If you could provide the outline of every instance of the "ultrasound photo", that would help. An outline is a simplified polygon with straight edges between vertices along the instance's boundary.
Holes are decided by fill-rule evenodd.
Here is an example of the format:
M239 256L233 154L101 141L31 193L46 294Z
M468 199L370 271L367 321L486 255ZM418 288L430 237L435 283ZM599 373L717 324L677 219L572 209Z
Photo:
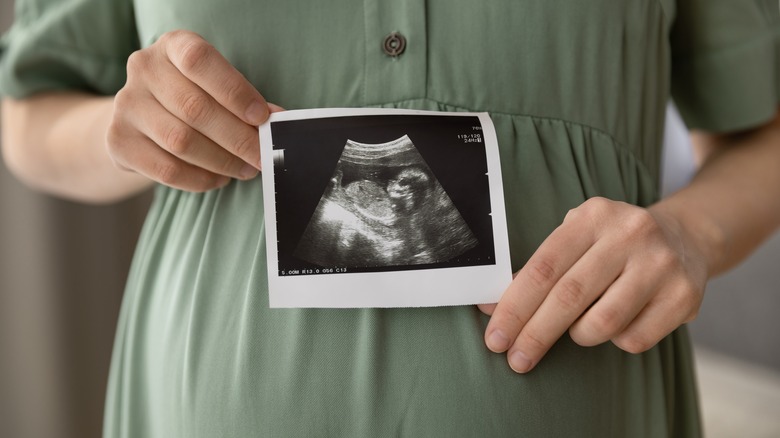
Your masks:
M294 253L295 257L322 266L378 267L427 264L447 261L475 247L478 241L408 136L404 136L385 144L366 144L348 140L331 179Z
M396 307L453 305L495 302L511 280L511 273L497 142L491 119L484 113L448 113L379 109L316 109L275 113L260 129L263 164L263 183L270 307Z
M476 116L364 116L272 122L276 218L280 275L305 275L423 269L495 263L486 157L480 122Z

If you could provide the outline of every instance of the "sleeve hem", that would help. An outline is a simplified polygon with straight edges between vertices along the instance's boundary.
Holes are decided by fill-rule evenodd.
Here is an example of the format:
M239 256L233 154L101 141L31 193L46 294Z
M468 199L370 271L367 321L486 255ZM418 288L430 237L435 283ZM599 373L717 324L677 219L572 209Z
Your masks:
M77 53L72 48L52 46L38 47L33 51L23 50L17 51L12 44L0 51L0 94L14 98L23 98L39 92L74 89L108 95L116 93L123 85L126 74L126 63L124 59L109 58L81 52ZM89 71L89 76L82 73L85 69ZM50 61L56 59L56 64Z
M672 93L682 116L689 128L718 132L738 131L757 126L771 119L777 112L778 78L775 41L773 32L767 32L763 37L732 48L704 53L699 56L675 60Z

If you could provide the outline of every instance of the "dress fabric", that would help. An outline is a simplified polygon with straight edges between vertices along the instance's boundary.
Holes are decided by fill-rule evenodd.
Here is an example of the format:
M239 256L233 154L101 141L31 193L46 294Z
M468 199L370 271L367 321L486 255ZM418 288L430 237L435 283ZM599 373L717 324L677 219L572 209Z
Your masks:
M778 14L775 0L543 0L466 1L462 0L336 0L325 2L298 0L167 0L17 0L17 21L0 46L0 92L17 98L43 91L68 89L111 95L124 85L126 56L175 28L198 32L230 60L271 101L288 109L320 107L383 107L449 111L489 111L499 140L513 270L518 270L571 208L596 195L644 206L656 201L665 105L672 92L689 126L714 131L733 131L759 125L772 117L778 104ZM472 306L413 309L268 309L262 186L259 178L200 195L159 187L137 248L117 330L103 431L106 437L483 437L693 437L701 435L691 350L684 326L644 354L630 355L610 344L582 349L565 334L533 372L519 376L508 368L505 355L488 352L482 339L488 318ZM383 39L393 31L407 38L403 53L393 58L382 51Z

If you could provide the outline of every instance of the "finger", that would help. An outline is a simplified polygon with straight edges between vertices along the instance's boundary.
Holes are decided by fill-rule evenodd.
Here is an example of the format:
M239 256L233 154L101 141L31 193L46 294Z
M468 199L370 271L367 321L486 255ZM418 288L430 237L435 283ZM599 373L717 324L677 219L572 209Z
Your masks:
M623 331L636 317L647 304L660 283L660 278L645 270L639 269L632 269L624 272L610 285L606 291L569 329L570 336L578 344L582 346L595 346L611 339Z
M485 343L490 350L499 353L508 350L522 329L544 300L552 288L566 271L589 249L595 239L591 231L582 231L579 227L573 226L565 221L564 224L555 229L542 244L520 271L504 293L494 311L485 333Z
M612 342L621 349L630 353L637 354L648 350L654 346L662 339L683 324L691 321L694 317L701 302L700 293L685 285L675 287L667 284L663 287L668 288L669 292L655 295L628 326L618 335L613 338Z
M162 149L150 139L139 134L135 136L124 138L121 144L114 147L115 151L113 158L118 167L132 170L152 180L177 189L195 192L202 192L222 187L230 183L230 178L210 172L187 163L181 160Z
M492 304L478 304L477 306L480 311L485 314L489 316L492 315L497 305L498 304L494 303Z
M543 302L518 335L508 353L509 366L517 372L528 372L537 364L550 348L582 314L618 277L625 266L626 250L616 246L608 239L602 239L589 249L560 279L553 287Z
M226 108L237 117L250 125L257 126L263 123L267 119L269 112L268 106L262 95L247 81L245 77L212 46L195 33L183 31L169 33L169 40L165 47L169 58L179 71L214 98L220 105Z
M620 334L612 339L613 343L624 351L635 354L641 353L646 351L653 347L659 341L680 325L670 323L671 318L667 312L671 310L657 302L650 302L638 315Z
M163 72L164 77L173 78L178 76L182 80L165 80L153 81L147 85L151 92L162 106L175 116L232 154L238 157L259 170L260 156L259 136L256 128L245 123L226 109L194 83L181 76L171 63L160 67Z
M272 103L268 103L269 109L271 113L273 113L285 111L286 110L282 107Z
M227 151L209 139L187 125L171 114L150 96L144 111L134 112L130 121L141 132L173 155L193 165L207 170L213 173L224 175L244 180L255 177L258 172L255 168Z
M483 304L478 304L477 306L480 311L485 314L489 316L492 315L497 305L497 303L485 303ZM512 274L513 281L517 276L519 274L516 272Z

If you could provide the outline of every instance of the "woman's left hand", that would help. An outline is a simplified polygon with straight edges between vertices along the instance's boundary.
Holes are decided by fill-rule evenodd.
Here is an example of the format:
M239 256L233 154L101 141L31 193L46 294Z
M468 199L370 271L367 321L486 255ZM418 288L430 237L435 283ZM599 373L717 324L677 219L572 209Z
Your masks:
M647 209L601 198L592 198L569 212L563 222L543 243L516 276L497 304L479 306L484 313L492 316L486 330L485 341L489 349L498 353L507 352L510 368L519 373L525 373L534 368L550 348L567 330L574 341L581 346L593 346L610 341L627 352L638 353L648 350L682 324L694 319L700 306L708 274L707 259L674 217L651 207Z

